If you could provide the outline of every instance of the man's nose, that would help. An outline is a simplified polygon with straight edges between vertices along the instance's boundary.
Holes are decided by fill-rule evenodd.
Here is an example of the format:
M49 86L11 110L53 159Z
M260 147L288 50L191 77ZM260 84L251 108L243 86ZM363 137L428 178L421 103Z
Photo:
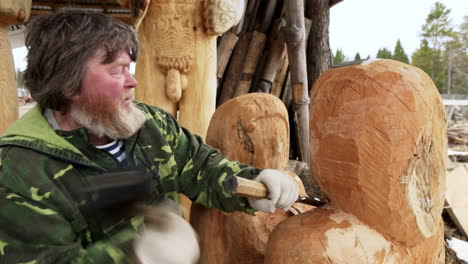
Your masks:
M132 88L136 88L137 85L137 81L132 74L128 71L126 73L126 80L125 87L130 89Z

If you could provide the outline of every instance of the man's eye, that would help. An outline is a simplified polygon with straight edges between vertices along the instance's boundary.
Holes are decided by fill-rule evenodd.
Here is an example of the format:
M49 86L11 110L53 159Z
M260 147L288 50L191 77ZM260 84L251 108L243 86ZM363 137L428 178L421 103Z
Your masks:
M122 74L122 69L119 69L111 71L111 74L114 75L118 75Z

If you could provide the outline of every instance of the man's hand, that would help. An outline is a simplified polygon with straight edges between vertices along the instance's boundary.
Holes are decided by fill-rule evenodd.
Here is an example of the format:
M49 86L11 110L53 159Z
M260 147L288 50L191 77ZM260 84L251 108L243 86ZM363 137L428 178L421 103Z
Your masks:
M273 213L276 208L281 208L285 211L289 210L290 206L298 199L299 193L299 189L298 185L294 179L290 176L278 170L266 169L261 172L254 180L265 184L268 190L268 197L263 199L247 198L252 208L261 211Z
M134 251L136 256L141 264L151 264L155 263L162 264L194 264L198 261L200 252L199 248L197 235L189 223L180 216L166 207L159 206L155 208L147 207L142 210L142 214L145 218L145 227L142 231L140 236L134 242Z

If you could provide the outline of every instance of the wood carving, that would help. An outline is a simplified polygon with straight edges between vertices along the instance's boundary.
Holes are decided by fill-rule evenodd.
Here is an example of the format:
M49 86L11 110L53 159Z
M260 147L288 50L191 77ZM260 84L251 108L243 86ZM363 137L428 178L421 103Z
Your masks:
M11 24L22 24L29 18L31 6L31 0L2 0L0 3L0 58L2 62L0 65L0 103L2 110L0 113L0 135L4 132L8 126L12 124L18 117L18 111L16 77L11 46L8 37L8 26Z
M251 93L231 99L218 108L213 117L210 124L207 137L207 143L217 148L231 159L263 168L285 169L288 161L289 143L289 127L287 111L282 101L272 95L263 93ZM289 212L284 212L279 209L273 214L259 212L255 215L250 215L238 212L227 214L215 209L203 208L199 206L192 208L191 222L199 235L201 248L201 259L205 264L241 263L246 264L263 263L265 249L269 234L278 223L293 214ZM294 209L299 212L304 212L310 210L311 206L295 204Z
M135 27L137 27L142 48L142 54L136 66L136 77L139 82L139 89L135 89L136 98L146 102L163 108L178 117L180 123L194 133L204 137L211 117L215 109L216 87L216 38L239 21L242 15L244 0L210 0L206 1L194 0L120 0L121 4L128 6L132 9Z
M321 188L331 200L330 206L287 219L277 226L273 232L268 243L265 263L444 263L443 225L441 215L444 201L446 157L447 150L444 108L436 88L429 76L419 69L409 65L390 60L377 60L356 65L328 70L318 78L311 91L310 151L312 171Z
M244 0L119 0L121 4L130 8L135 28L137 28L141 45L141 55L136 67L136 78L139 84L135 92L136 99L165 109L178 119L179 123L193 133L205 138L210 119L215 110L217 85L216 70L216 37L227 30L239 21L243 12ZM182 202L186 218L189 216L190 201L182 195Z

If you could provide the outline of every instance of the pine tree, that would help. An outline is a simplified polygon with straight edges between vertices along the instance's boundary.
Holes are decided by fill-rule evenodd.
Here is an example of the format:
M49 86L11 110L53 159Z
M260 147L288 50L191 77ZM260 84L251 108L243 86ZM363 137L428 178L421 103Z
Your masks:
M337 49L337 50L334 57L333 58L333 65L338 65L343 63L345 59L345 57L341 49Z
M431 77L434 82L440 93L446 93L446 81L445 83L446 75L446 68L444 64L443 64L441 51L437 51L431 48L427 40L423 39L421 43L420 48L413 53L412 58L412 65L416 66L424 71L429 75L433 72L435 77ZM435 57L437 63L433 64L434 59Z
M376 57L376 58L387 59L392 59L392 55L391 51L387 50L389 49L384 48L383 49L379 49L377 54Z
M392 59L405 63L409 63L409 61L408 57L403 48L399 39L398 38L393 54Z
M465 16L464 21L460 26L460 32L454 32L453 38L445 43L445 48L443 56L445 58L447 67L447 77L446 81L447 89L447 93L466 94L468 93L468 55L467 51L468 23L468 16Z
M434 7L431 11L426 19L426 23L422 27L422 32L421 36L426 40L429 46L433 50L430 63L430 70L429 74L436 83L436 85L445 85L445 82L437 83L436 79L440 79L442 75L439 71L444 68L443 66L442 49L446 41L453 36L453 28L450 24L449 13L450 15L451 10L446 8L442 3L436 2ZM442 86L438 87L442 91Z
M355 55L354 60L357 61L361 60L361 57L358 51Z

